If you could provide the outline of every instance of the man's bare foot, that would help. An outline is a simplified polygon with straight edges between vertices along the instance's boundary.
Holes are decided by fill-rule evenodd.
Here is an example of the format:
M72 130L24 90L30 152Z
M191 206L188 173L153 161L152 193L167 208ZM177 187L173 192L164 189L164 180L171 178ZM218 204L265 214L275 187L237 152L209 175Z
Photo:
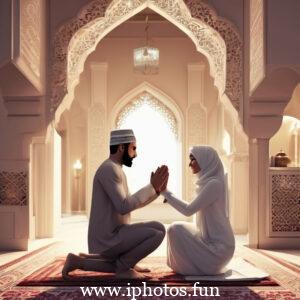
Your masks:
M70 277L68 274L68 273L81 267L81 259L80 257L75 255L71 253L69 253L66 259L64 266L62 270L62 277L65 279L69 279Z
M116 272L116 278L123 279L145 279L149 278L149 277L136 271L133 269L129 269L129 270L121 272Z
M148 268L142 265L135 264L137 265L134 266L134 270L141 273L148 273L152 271Z

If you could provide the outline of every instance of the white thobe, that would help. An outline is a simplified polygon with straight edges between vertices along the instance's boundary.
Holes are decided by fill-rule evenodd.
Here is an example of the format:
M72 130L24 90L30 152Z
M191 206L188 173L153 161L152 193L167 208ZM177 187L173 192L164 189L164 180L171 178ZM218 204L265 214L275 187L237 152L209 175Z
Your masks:
M130 212L135 209L140 207L146 202L156 198L157 196L155 191L151 184L148 185L138 191L134 194L130 195L127 184L126 176L121 165L114 162L110 159L108 159L101 164L94 177L93 185L92 202L89 222L88 235L88 241L89 253L96 253L100 254L121 242L122 238L119 233L119 230L122 225L130 223Z
M167 200L169 204L184 215L189 216L196 213L196 225L186 222L175 222L169 227L168 234L168 252L167 263L176 272L186 275L212 275L221 273L224 267L233 256L235 245L234 235L228 218L226 215L226 208L224 188L221 182L216 179L212 179L204 186L197 197L190 203L177 199L173 194L168 191L162 193Z

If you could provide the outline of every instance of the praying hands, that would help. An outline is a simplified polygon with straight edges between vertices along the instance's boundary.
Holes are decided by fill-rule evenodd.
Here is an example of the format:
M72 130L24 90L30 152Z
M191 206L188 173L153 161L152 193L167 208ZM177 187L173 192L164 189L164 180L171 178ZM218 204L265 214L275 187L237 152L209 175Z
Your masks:
M158 167L154 174L152 171L150 181L157 194L159 194L166 189L168 181L169 176L168 167L165 165L160 166L162 167Z

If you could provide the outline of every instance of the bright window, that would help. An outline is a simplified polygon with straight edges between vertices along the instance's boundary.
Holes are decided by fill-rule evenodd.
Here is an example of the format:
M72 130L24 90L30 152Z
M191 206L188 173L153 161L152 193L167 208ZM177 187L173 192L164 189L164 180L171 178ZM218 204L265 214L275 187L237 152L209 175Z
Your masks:
M161 112L156 101L154 105L147 97L144 99L138 99L139 105L133 104L136 108L128 111L119 122L119 128L126 129L133 129L137 140L137 158L134 160L131 168L123 167L127 176L129 189L133 193L150 182L150 176L151 172L156 170L159 165L166 164L169 168L170 174L168 188L178 196L182 197L181 158L181 145L178 141L176 134L170 123L170 119L165 112L166 108L163 104Z

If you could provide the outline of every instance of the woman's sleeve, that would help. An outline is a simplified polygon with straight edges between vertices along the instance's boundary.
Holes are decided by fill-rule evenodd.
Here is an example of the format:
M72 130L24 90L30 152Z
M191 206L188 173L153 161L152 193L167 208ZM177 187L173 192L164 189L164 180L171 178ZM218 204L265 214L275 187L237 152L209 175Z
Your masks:
M213 179L207 183L196 198L190 203L179 199L174 196L171 192L167 191L160 193L166 198L168 203L177 210L181 213L186 216L190 216L202 209L212 204L218 197L221 192L221 182L215 179Z

